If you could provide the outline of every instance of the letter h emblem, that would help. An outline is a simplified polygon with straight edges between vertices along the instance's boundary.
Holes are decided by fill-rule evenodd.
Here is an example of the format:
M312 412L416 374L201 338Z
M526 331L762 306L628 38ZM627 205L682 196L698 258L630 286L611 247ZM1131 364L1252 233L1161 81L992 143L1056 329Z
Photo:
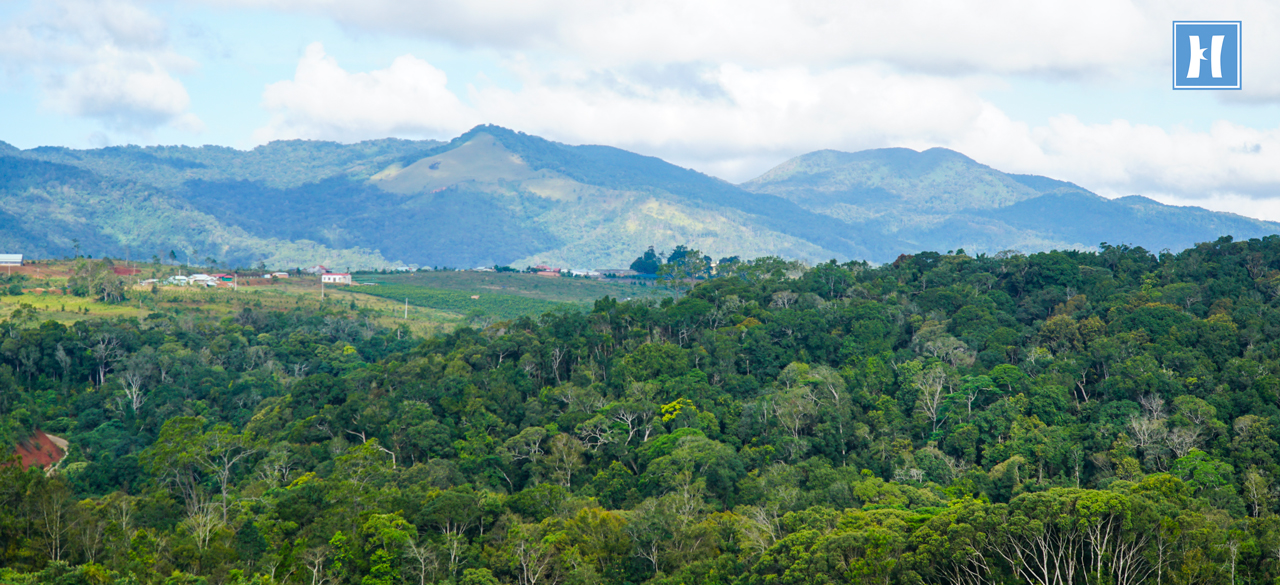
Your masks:
M1241 23L1236 21L1196 22L1174 21L1173 26L1173 89L1241 89Z

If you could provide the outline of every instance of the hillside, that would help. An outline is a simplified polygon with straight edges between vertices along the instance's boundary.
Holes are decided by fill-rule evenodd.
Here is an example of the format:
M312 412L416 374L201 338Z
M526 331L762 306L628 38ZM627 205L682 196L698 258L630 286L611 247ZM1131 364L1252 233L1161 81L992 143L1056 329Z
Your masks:
M1004 250L1094 249L1100 242L1123 243L1153 250L1170 249L1176 251L1226 235L1247 239L1280 233L1280 224L1192 207L1169 206L1138 196L1107 200L1071 183L1040 176L1002 173L954 151L938 148L917 152L903 147L848 153L825 150L798 156L741 185L747 191L777 195L817 213L837 218L860 230L872 227L877 233L899 239L903 252L932 249L963 249L972 253L994 253Z
M171 252L177 260L199 264L246 265L262 262L274 266L305 266L320 260L335 265L386 267L391 264L376 252L355 246L334 248L305 239L284 238L276 234L253 235L239 226L220 221L198 209L180 195L130 180L108 178L78 167L0 154L0 235L0 246L7 250L20 252L33 259L72 256L81 253L100 256L169 259Z
M342 269L379 268L399 264L458 267L547 264L583 268L624 268L649 245L663 251L685 244L716 258L774 255L817 262L833 258L888 262L905 253L934 248L992 254L1004 250L1092 249L1104 241L1172 251L1225 235L1245 239L1280 232L1280 225L1200 209L1165 206L1140 197L1108 201L1070 183L1039 176L1006 174L941 147L919 152L898 148L849 153L826 150L799 156L740 186L659 160L607 146L562 144L495 126L479 126L448 142L385 139L351 144L281 140L245 152L222 147L116 147L92 150L0 148L0 246L38 258L75 254L176 258L202 264L291 267L320 263Z
M604 299L573 309L556 306L605 283L555 279L555 290L533 290L537 276L466 273L443 300L465 305L474 286L520 286L547 311L492 320L424 338L375 299L209 290L181 299L133 289L109 306L127 309L118 317L62 321L59 311L21 304L0 321L0 446L17 455L50 433L65 457L49 472L53 456L0 467L0 583L19 585L316 585L508 585L1156 584L1262 585L1280 580L1280 497L1280 236L1246 242L1223 238L1168 255L1115 245L1098 252L1059 252L991 257L925 252L879 266L829 263L782 272L773 258L744 261L734 276L705 280L678 298ZM443 287L448 275L399 275L398 280ZM86 300L73 294L0 297L6 309L31 297Z

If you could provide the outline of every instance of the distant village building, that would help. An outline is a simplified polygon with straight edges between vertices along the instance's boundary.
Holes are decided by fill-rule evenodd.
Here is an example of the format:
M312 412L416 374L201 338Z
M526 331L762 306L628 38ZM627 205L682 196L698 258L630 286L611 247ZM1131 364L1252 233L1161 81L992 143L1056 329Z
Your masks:
M289 278L289 274L286 272L274 272L269 275L270 278L284 279L282 278Z
M23 254L0 254L0 266L21 266L23 263Z
M321 274L330 273L329 269L321 265L318 265L303 269L302 271L309 274Z
M352 284L352 279L350 273L326 273L321 275L321 279L322 283L331 284L339 284L348 285Z

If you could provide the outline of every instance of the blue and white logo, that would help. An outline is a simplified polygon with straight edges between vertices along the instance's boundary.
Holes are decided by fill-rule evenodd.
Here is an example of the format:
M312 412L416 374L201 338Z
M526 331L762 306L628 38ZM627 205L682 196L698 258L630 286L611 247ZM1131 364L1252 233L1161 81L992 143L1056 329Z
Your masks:
M1173 89L1241 89L1241 21L1218 21L1206 22L1174 21L1173 26Z

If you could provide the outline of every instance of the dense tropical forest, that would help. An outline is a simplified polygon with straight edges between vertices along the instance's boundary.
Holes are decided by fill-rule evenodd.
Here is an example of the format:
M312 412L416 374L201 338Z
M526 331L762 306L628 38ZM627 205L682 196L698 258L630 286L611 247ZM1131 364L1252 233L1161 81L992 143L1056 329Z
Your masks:
M0 325L0 438L12 446L37 429L69 440L69 455L52 469L0 466L0 582L80 584L609 584L992 583L1079 584L1273 583L1280 575L1280 236L1236 242L1227 237L1174 254L1103 244L1100 252L979 255L920 253L880 266L829 263L808 267L775 259L720 263L713 279L671 279L678 298L597 301L591 310L562 309L424 339L381 325L347 304L267 310L247 302L225 317L195 308L159 311L143 319L83 320L67 326L21 309ZM692 250L687 259L703 272L705 259Z

